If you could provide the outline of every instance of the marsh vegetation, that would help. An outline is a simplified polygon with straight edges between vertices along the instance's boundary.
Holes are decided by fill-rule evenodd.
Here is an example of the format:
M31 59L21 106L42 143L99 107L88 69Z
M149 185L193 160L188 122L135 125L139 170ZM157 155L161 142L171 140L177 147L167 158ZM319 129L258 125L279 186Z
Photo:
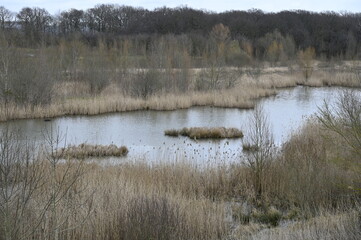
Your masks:
M139 161L124 161L120 164L108 166L82 160L62 161L51 146L56 146L58 137L48 141L48 150L35 154L34 147L17 140L17 135L4 132L1 138L1 222L0 232L4 239L19 239L33 237L40 239L130 239L158 238L163 239L280 239L292 236L296 239L311 238L333 238L358 239L361 235L360 222L360 155L358 151L360 122L359 117L360 112L359 95L346 92L335 106L326 106L318 113L318 118L306 122L280 147L274 147L267 117L260 107L253 114L244 141L259 148L245 155L236 164L207 165L199 169L187 161L150 163ZM339 109L332 112L328 109Z
M238 161L228 162L223 158L215 164L209 164L208 154L201 167L180 154L175 161L150 161L143 150L143 158L127 159L128 148L114 145L86 144L62 146L64 136L58 131L45 133L42 143L12 130L5 122L0 135L0 240L27 239L51 240L110 239L289 239L361 239L361 233L361 161L361 104L359 91L345 91L335 104L325 103L314 117L306 121L283 142L276 144L267 113L256 103L259 99L277 94L278 89L300 85L315 87L326 86L361 87L359 14L311 13L304 11L270 13L254 10L243 12L211 13L186 8L162 8L151 11L123 6L102 4L85 11L71 9L52 17L44 8L23 8L17 15L0 6L0 121L28 118L48 118L71 115L92 115L139 110L171 110L202 106L245 109L254 109L242 131L234 128L189 128L168 130L163 133L170 136L186 135L192 139L233 137L242 138L233 156ZM108 164L85 160L89 157L124 157L120 163ZM132 134L144 137L143 129L131 133L112 130L110 135ZM85 127L88 131L101 126L89 122ZM160 159L166 160L176 155L176 151ZM155 122L160 120L154 117L146 120ZM99 140L95 133L91 139L83 140ZM36 128L37 124L30 123L28 127ZM302 26L295 32L293 26ZM158 141L153 135L149 141ZM226 115L220 119L225 123ZM224 140L226 144L235 140Z

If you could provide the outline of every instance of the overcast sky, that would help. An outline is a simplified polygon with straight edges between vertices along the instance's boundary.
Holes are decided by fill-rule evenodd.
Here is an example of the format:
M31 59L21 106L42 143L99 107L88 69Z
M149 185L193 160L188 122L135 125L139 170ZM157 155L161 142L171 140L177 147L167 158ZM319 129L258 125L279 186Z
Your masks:
M0 5L12 11L17 12L24 7L39 7L44 8L52 14L55 14L63 10L67 10L73 8L86 10L87 9L93 7L97 4L108 3L115 3L121 5L125 5L137 7L142 7L151 10L155 8L165 6L169 7L186 6L197 9L202 9L220 12L231 10L246 10L254 8L262 10L266 12L278 12L284 10L294 10L299 9L318 12L325 11L332 11L339 12L343 11L354 12L361 12L361 0L279 0L192 0L187 1L173 0L102 0L1 0Z

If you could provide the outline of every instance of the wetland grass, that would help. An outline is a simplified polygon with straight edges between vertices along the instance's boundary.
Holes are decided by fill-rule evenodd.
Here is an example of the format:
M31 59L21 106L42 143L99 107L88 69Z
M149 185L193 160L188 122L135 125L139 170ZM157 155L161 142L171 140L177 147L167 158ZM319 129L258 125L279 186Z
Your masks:
M199 169L187 161L165 162L149 164L146 159L135 161L124 161L121 165L103 166L92 162L80 161L53 161L54 165L46 158L23 165L10 163L7 153L17 149L8 144L1 144L0 165L5 173L2 177L8 177L7 185L0 186L2 192L13 190L11 198L5 198L6 193L0 196L0 212L4 213L7 206L13 207L4 214L0 214L0 239L4 236L5 227L14 226L22 231L14 239L66 239L70 240L89 239L194 239L311 239L361 239L360 215L360 190L361 176L358 170L346 164L355 159L358 165L360 157L345 142L342 137L327 130L315 121L310 121L297 131L293 133L265 168L259 180L262 184L262 192L258 196L255 184L250 180L252 173L249 167L241 162L231 165L226 163L215 166L209 164ZM82 150L81 154L77 153L72 157L86 158L117 147L99 147L83 144L74 147L77 151ZM29 188L18 191L28 180L31 194L27 200L23 195ZM26 214L25 221L16 221L19 209ZM41 170L24 174L23 166ZM54 208L47 207L50 200L55 198ZM67 149L62 149L59 156L66 155ZM35 222L31 229L26 228L30 222ZM77 170L79 164L83 164L81 172ZM12 224L5 225L4 217ZM288 221L285 225L281 225L281 221ZM77 178L67 178L75 174ZM17 177L18 181L13 181L12 177ZM22 203L25 207L17 208ZM56 232L57 237L50 237Z
M57 227L59 234L58 239L78 240L83 239L140 239L229 239L289 239L290 235L297 239L358 239L361 231L359 220L360 213L357 209L360 196L346 187L351 184L361 182L360 175L334 164L332 160L334 156L348 156L353 153L348 149L342 149L331 144L328 140L338 137L330 134L327 139L321 137L321 126L310 123L291 137L265 171L261 180L264 186L261 197L256 197L255 185L250 180L251 173L249 168L241 163L235 164L211 165L198 168L187 161L147 163L147 159L136 161L125 161L118 165L104 166L93 162L79 161L61 161L52 169L48 160L39 161L35 164L43 164L39 187L34 193L27 209L29 216L27 222L32 221L32 217L41 215L38 205L49 203L47 194L52 193L51 187L59 182L67 181L66 175L79 164L83 164L81 173L71 187L64 189L64 198L59 199L56 206L57 215L51 215L60 223ZM41 218L41 228L32 229L32 236L23 239L50 239L45 233L53 233L49 218ZM289 221L286 226L274 227L283 221ZM84 220L79 225L79 219Z

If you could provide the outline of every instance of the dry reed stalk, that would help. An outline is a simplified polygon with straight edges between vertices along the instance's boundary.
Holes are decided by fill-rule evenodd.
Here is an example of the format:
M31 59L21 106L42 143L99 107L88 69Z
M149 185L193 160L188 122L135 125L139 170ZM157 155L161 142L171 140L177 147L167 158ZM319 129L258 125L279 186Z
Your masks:
M90 189L97 189L93 202L94 206L93 214L89 216L89 220L82 228L83 238L90 238L95 235L99 238L118 239L142 239L143 236L161 237L183 239L217 239L225 234L224 207L222 203L215 203L204 197L195 191L188 189L186 185L191 186L187 171L189 167L178 166L184 170L179 170L174 167L166 165L155 166L151 168L144 164L127 164L104 169L90 164L85 181ZM175 179L170 183L166 180Z

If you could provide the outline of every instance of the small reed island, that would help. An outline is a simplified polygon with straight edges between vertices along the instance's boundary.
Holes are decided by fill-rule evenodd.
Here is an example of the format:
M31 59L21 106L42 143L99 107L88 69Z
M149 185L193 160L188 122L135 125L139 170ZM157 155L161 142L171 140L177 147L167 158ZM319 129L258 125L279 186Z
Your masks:
M128 153L129 152L127 148L128 147L122 146L119 147L113 144L109 145L96 145L84 144L84 143L77 146L71 145L65 148L61 148L57 150L56 155L57 157L62 158L83 159L88 158L115 157L125 157Z
M175 137L182 136L186 136L192 139L212 139L233 138L243 138L243 132L240 130L236 128L232 128L218 127L214 128L196 127L193 127L189 128L183 128L179 130L173 129L167 130L163 133L167 136Z

